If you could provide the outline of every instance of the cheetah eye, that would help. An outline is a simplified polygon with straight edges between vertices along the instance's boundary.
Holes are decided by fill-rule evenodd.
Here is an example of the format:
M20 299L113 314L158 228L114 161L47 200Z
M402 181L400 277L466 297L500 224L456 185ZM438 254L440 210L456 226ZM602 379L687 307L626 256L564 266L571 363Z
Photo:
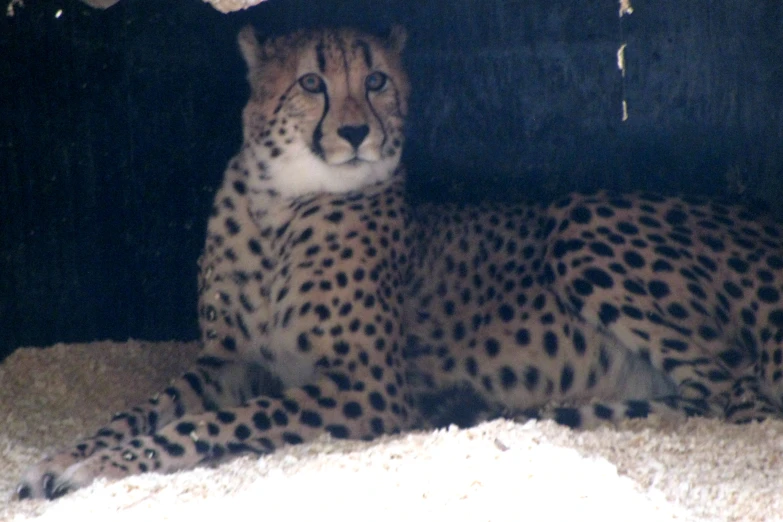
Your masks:
M368 91L379 91L385 87L388 78L386 74L379 71L375 71L367 76L365 80L365 86Z
M307 91L313 93L318 93L324 91L324 82L322 78L318 75L314 73L309 73L302 76L299 80L300 85Z

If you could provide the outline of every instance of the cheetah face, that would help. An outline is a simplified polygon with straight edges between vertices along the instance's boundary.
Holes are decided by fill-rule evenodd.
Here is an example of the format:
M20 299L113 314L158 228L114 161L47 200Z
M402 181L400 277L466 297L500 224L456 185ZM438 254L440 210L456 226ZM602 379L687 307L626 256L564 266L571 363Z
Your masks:
M400 53L404 44L404 31L397 29L385 40L346 29L296 33L259 45L252 28L247 27L240 33L239 44L248 67L252 94L244 112L245 146L252 149L263 185L288 198L311 192L342 192L356 189L391 177L399 163L403 142L402 128L407 107L408 81L400 62Z

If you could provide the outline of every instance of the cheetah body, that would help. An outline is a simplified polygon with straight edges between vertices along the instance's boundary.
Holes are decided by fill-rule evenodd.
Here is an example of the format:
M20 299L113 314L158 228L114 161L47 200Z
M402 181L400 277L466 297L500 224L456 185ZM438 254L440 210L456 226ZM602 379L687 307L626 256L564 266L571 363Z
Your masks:
M346 30L299 33L259 45L250 30L240 34L240 46L248 66L252 94L243 114L245 143L228 168L210 219L199 278L199 314L204 349L194 368L148 402L116 416L93 436L36 464L22 479L17 496L54 498L101 477L117 478L148 471L170 472L246 452L262 454L327 433L336 438L368 439L417 426L473 421L485 415L540 416L544 405L559 404L550 414L559 422L574 426L656 413L722 416L737 421L780 415L783 244L780 229L730 206L645 195L574 195L552 205L410 207L406 200L400 158L409 84L398 59L405 37L397 30L386 40ZM455 408L443 407L456 396Z
M740 208L704 200L686 200L648 194L618 195L605 192L591 195L574 194L548 206L490 206L426 209L415 214L414 280L409 286L405 321L418 358L414 358L416 380L435 390L467 384L490 406L490 411L526 411L550 403L587 404L583 409L559 408L553 415L565 425L584 426L594 420L644 416L653 411L663 414L716 415L737 422L780 415L782 319L780 298L783 245L780 227ZM611 401L612 408L595 400Z

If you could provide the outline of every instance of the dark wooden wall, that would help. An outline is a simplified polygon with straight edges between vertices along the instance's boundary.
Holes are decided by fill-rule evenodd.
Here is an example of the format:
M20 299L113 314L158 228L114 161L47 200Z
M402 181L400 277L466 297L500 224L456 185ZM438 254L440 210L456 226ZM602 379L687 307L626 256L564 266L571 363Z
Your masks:
M239 28L250 21L265 35L305 26L347 24L377 30L402 22L411 34L406 58L414 87L406 153L413 195L420 199L548 199L569 190L605 187L736 196L749 201L766 200L777 214L783 216L783 4L778 0L634 0L634 14L619 19L617 1L527 0L270 0L244 12L224 16L199 0L124 0L107 11L94 11L79 2L35 0L0 21L0 359L18 346L104 339L192 339L196 337L196 267L211 199L226 163L241 143L240 110L246 99L245 72L234 41ZM626 42L626 77L618 72L616 52ZM623 99L628 103L629 120L621 121Z

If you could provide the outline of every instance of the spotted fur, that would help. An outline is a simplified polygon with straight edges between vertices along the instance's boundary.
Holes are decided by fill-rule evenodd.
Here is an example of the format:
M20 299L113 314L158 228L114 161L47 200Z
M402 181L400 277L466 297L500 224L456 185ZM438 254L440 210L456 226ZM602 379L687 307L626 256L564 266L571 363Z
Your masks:
M572 195L552 205L412 206L405 200L403 171L399 165L409 84L398 57L405 38L398 30L385 40L348 30L299 33L259 45L250 29L239 35L253 93L244 112L244 144L230 163L216 197L201 261L199 311L204 349L193 369L147 403L120 414L90 438L37 464L23 477L17 496L54 498L101 477L117 478L148 471L172 472L241 453L263 454L327 433L336 438L368 439L421 425L468 424L496 415L552 418L573 427L651 415L709 415L737 422L781 416L783 249L780 227L741 209L712 202L634 194Z
M582 427L603 420L644 417L654 412L667 416L708 415L739 422L781 415L783 315L783 235L779 226L740 208L708 201L666 198L650 194L617 195L604 192L592 195L573 195L549 206L494 206L424 209L416 214L416 275L407 298L414 300L406 307L415 382L427 394L442 394L444 390L472 390L487 411L540 417L540 406L570 404L576 407L555 407L547 413L563 424Z

